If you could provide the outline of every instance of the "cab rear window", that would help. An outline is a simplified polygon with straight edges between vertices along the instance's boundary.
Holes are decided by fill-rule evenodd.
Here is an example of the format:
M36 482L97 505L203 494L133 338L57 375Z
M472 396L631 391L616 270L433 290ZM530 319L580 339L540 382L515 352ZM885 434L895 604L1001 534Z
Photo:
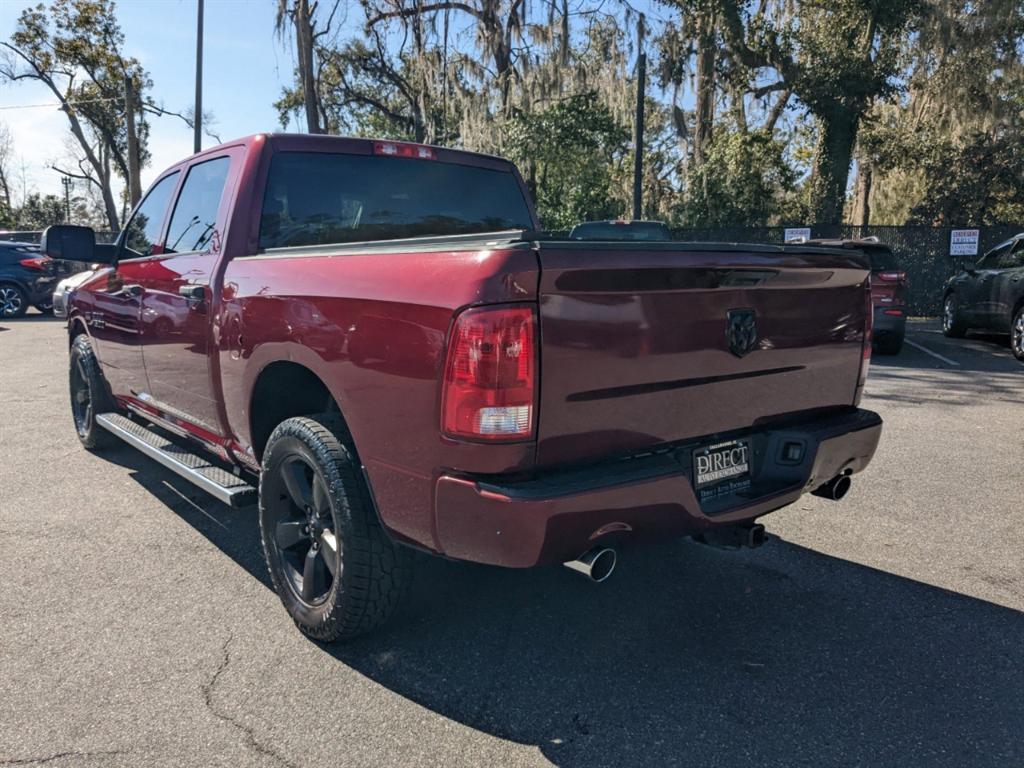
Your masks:
M260 229L260 249L323 244L388 240L414 237L465 234L533 228L529 210L517 178L509 171L409 158L297 152L283 152L273 155L263 204Z

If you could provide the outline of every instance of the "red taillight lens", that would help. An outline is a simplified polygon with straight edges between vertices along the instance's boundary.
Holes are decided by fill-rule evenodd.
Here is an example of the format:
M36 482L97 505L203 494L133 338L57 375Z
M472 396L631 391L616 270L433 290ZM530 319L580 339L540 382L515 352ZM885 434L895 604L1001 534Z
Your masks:
M897 271L895 272L883 272L875 273L880 280L887 282L906 283L906 273L902 271Z
M26 268L43 272L47 271L50 261L49 257L34 257L20 260L20 265Z
M374 143L373 150L375 155L431 160L435 159L435 155L433 149L427 146L417 144L396 142L385 142L379 141Z
M442 432L453 437L492 440L512 440L532 437L535 412L536 370L535 316L532 307L516 306L473 308L462 312L456 319L449 343L443 382L442 405Z

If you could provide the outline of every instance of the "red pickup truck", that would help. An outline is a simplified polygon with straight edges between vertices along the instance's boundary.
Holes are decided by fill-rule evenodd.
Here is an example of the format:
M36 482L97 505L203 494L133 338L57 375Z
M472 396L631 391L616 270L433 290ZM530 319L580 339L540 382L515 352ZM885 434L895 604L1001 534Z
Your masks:
M601 581L614 568L617 548L635 541L687 535L709 544L755 547L765 535L756 519L811 492L838 500L875 452L882 426L878 415L858 408L871 351L869 266L861 253L845 249L662 242L632 243L545 239L515 166L499 158L414 144L318 136L258 135L204 151L168 169L153 183L114 245L99 245L87 227L51 226L43 240L48 255L106 265L68 296L71 405L79 439L92 450L122 439L231 506L259 503L258 520L270 576L286 608L303 631L320 640L352 637L387 619L409 579L410 547L453 558L514 568L562 562Z

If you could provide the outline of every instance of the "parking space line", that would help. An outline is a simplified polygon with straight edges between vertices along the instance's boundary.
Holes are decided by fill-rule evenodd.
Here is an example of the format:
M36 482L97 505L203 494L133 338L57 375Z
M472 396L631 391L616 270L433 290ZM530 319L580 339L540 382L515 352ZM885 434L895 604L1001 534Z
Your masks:
M949 365L960 367L960 363L944 356L906 338L905 342L911 346L945 363Z

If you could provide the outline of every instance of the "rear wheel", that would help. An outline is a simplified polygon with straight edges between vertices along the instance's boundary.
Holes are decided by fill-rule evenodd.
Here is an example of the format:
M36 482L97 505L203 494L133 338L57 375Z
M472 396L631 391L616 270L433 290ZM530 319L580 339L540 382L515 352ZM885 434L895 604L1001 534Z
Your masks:
M959 338L965 336L966 330L955 294L951 293L945 297L943 312L943 329L944 335L948 337Z
M8 319L17 318L23 316L28 308L28 302L26 293L18 286L13 284L4 284L0 286L0 318Z
M85 334L80 334L73 340L70 351L69 387L72 414L77 434L82 445L89 450L100 450L116 443L116 438L97 424L95 418L97 414L114 410L115 406L100 372L99 364L88 338Z
M259 523L265 557L274 587L300 631L319 641L348 639L372 630L392 616L409 582L411 553L391 542L380 525L343 421L333 413L291 418L276 427L265 448L260 482Z
M1024 304L1015 311L1011 324L1011 348L1014 355L1019 361L1024 361Z
M45 315L52 315L54 311L54 306L52 300L35 304L35 308L41 313Z
M879 338L876 343L876 348L879 353L883 355L897 355L901 351L904 341L904 332L889 334Z

